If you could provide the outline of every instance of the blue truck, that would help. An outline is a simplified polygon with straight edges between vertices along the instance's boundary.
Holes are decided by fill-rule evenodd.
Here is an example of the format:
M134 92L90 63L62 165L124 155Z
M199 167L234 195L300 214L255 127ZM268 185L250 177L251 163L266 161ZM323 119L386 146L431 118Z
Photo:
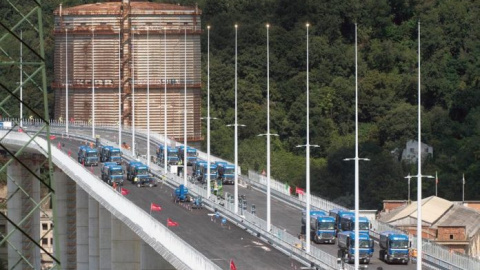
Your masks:
M192 165L192 178L196 179L194 180L199 180L199 179L201 175L201 169L200 169L202 165L206 165L207 163L208 162L200 159L196 159L198 160Z
M174 202L189 202L191 199L187 188L182 184L180 186L173 191L173 198Z
M351 231L338 232L337 239L339 250L339 257L343 259L347 263L353 263L355 254L355 233ZM365 264L369 264L370 260L373 255L374 249L374 243L368 234L359 233L359 256L360 262Z
M96 149L88 147L89 146L81 146L79 147L78 156L78 162L83 164L86 166L90 165L94 165L97 166L99 162L98 157L98 152Z
M208 174L208 167L207 163L200 165L200 174L198 180L202 183L206 183ZM213 180L218 178L217 167L218 166L214 164L210 164L210 179Z
M105 162L102 168L101 172L101 176L102 180L103 180L110 185L114 185L112 184L115 183L118 185L123 185L123 168L115 162Z
M355 216L350 214L346 215L341 216L340 220L341 228L342 231L354 231L355 221ZM362 217L359 217L359 232L369 234L370 223L368 219L369 218L364 217L360 216Z
M343 217L345 215L354 215L354 213L350 211L339 209L333 209L329 211L329 215L335 218L335 228L337 233L343 231L341 227L341 217Z
M127 179L128 181L132 181L133 177L132 177L131 173L133 170L131 168L136 165L139 164L143 164L139 161L133 160L131 161L130 161L126 163L125 170L127 175Z
M311 234L312 238L315 243L329 243L334 244L336 237L335 222L335 218L327 215L324 211L310 211L310 226ZM305 235L306 225L305 221L306 217L306 212L302 210L302 222L301 233Z
M190 165L190 166L194 164L196 162L198 153L197 154L197 149L193 148L194 147L187 146L187 166ZM177 147L178 151L178 158L182 160L184 159L184 146L182 145Z
M380 247L379 254L379 258L383 260L387 263L399 263L407 265L410 259L409 252L409 237L405 234L399 233L391 231L385 231L380 234L379 243Z
M215 162L216 165L217 163L218 173L218 177L222 180L223 184L229 184L233 185L234 184L235 170L235 166L226 162Z
M115 162L119 165L120 165L122 160L121 157L122 153L120 149L112 146L102 146L100 149L100 162Z
M167 146L167 163L171 165L175 165L178 164L179 159L178 158L178 149L173 147ZM163 144L159 144L159 146L157 149L157 159L159 163L163 163L164 161L164 153L165 147Z
M141 163L142 164L135 164L130 167L130 180L135 186L140 187L147 186L152 187L156 185L155 180L149 173L148 166L145 165Z

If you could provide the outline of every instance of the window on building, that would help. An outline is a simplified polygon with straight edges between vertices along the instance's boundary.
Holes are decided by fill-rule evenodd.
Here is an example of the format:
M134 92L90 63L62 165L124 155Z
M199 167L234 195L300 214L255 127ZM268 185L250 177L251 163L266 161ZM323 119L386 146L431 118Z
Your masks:
M454 238L452 234L450 234L450 240L453 240Z
M50 245L53 246L53 238L50 238Z
M48 231L48 224L46 223L42 223L42 230L46 231L47 229Z
M189 23L188 22L184 22L184 25L188 25Z
M54 225L53 221L51 224L50 222L50 229L53 229Z
M43 246L48 245L48 238L42 238L42 244Z

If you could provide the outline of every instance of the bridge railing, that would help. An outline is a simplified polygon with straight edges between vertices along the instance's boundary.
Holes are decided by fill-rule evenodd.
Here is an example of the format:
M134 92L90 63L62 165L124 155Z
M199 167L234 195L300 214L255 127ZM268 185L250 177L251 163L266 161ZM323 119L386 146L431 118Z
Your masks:
M480 269L480 260L475 258L450 251L444 247L435 243L426 241L422 241L424 244L423 249L426 260L436 263L442 263L451 267L446 269ZM291 203L305 207L306 196L299 194L298 197L288 194L287 190L284 183L271 179L271 188L275 195ZM311 205L316 208L326 211L333 209L346 209L346 208L311 194ZM266 177L252 171L248 171L248 178L242 177L242 180L248 182L260 189L265 190L266 182ZM386 230L395 230L399 231L398 229L380 221L372 221L372 230L374 234ZM165 137L155 133L151 133L151 138L158 143L163 143ZM31 125L40 124L39 120L24 119L24 125ZM65 126L64 122L52 121L52 125L60 127ZM73 126L89 126L89 123L79 122L81 123L73 122ZM118 127L117 125L105 124L104 128L111 128ZM137 130L139 135L145 136L146 131L142 130ZM199 157L201 156L206 159L206 153L199 152ZM128 133L131 132L131 128L125 128L124 131ZM416 245L416 241L412 241L412 245ZM1 121L9 121L7 118ZM172 144L173 140L167 140Z

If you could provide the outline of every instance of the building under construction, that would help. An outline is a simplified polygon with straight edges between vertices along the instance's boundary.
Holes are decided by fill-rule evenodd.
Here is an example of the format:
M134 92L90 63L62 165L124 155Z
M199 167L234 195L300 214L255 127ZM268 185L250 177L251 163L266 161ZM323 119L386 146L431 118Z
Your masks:
M136 128L147 129L147 90L150 94L150 130L163 134L165 118L167 122L167 135L178 140L184 140L184 93L186 87L187 137L189 141L202 140L200 119L201 115L201 64L200 37L202 33L200 17L201 11L196 7L128 0L121 0L70 7L60 7L54 12L55 18L55 70L53 86L55 93L55 119L67 119L67 104L66 99L68 91L68 120L73 121L85 121L97 123L118 124L120 110L122 125L132 126L134 122Z

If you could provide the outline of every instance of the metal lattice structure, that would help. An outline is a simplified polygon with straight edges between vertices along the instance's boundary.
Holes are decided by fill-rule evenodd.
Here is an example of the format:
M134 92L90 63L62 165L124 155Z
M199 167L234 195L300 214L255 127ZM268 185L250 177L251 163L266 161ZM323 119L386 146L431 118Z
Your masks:
M0 232L0 246L7 246L8 252L8 269L37 269L40 267L54 269L60 268L58 237L55 227L51 226L47 233L52 234L55 248L55 255L52 248L47 249L42 246L42 240L46 235L40 232L40 218L49 219L54 225L56 217L55 194L51 156L51 144L41 153L29 152L28 148L40 134L46 135L46 139L50 143L50 124L47 89L45 49L43 25L43 13L41 0L23 1L3 0L0 4L0 9L3 13L0 22L0 128L6 129L8 134L20 132L26 132L27 127L22 127L23 117L41 119L38 132L29 133L30 140L20 148L11 148L2 142L5 137L0 137L0 179L7 182L8 194L1 206L0 217L6 225L1 226L8 229ZM13 201L19 204L20 208L14 208L10 205ZM2 117L17 120L1 121ZM6 267L7 264L3 258L1 267ZM12 241L16 237L17 241Z

